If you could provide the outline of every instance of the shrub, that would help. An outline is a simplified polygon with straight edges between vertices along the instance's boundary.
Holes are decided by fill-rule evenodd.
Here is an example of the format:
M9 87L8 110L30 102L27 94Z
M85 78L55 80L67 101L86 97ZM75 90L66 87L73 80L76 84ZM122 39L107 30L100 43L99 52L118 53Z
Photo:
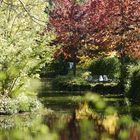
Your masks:
M77 76L73 76L70 72L67 76L58 76L52 81L52 85L53 89L62 90L68 90L72 91L70 90L74 91L77 90L75 91L81 90L85 90L90 89L90 85L89 84L83 77L78 75Z
M19 95L15 98L6 97L2 97L0 100L0 114L13 114L21 112L31 112L39 110L42 106L40 102L37 99L37 98L29 96L26 95L22 93L22 94Z
M0 100L0 114L13 114L18 112L18 101L14 99L12 99L8 97L2 97Z
M34 111L39 110L42 106L38 99L36 97L32 96L28 96L23 93L21 94L20 95L16 97L16 99L18 102L18 108L19 112L30 112Z
M29 110L32 112L39 110L42 106L41 102L36 98L31 98L29 99L29 103L30 107L29 105Z
M93 72L92 73L92 75L109 75L111 77L115 78L119 78L120 72L120 63L118 58L114 57L106 57L104 58L98 59L93 61L93 62L89 67L89 71Z
M86 69L87 70L89 66L90 66L93 61L93 59L88 56L81 55L83 56L80 57L80 61L79 61L77 66L81 68L82 69Z
M59 57L54 60L50 63L46 64L42 69L40 73L41 77L54 77L58 75L64 75L68 74L68 70L69 66L68 62L65 60L63 55L60 55Z
M130 77L129 84L129 88L127 87L129 89L128 92L128 97L134 101L136 102L139 101L140 97L140 66L136 66L132 68L131 69L131 75L128 77Z
M82 74L82 78L86 80L86 78L87 80L90 75L91 77L91 72L87 72L89 71L85 72Z
M68 72L68 63L64 60L57 60L52 63L52 67L54 71L56 74L57 75L66 75Z
M0 117L0 139L3 140L9 140L7 139L16 140L43 140L41 139L50 140L58 140L58 138L56 132L51 132L51 131L47 125L43 125L45 124L42 122L41 114L36 113L32 113L30 114L23 115L17 116L13 115L9 116Z

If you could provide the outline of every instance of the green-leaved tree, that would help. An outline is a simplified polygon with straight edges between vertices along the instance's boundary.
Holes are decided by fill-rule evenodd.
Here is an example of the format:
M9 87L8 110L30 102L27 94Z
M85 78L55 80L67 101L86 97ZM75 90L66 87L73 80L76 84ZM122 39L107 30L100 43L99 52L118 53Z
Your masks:
M49 47L49 44L55 37L54 33L52 32L47 33L44 37L40 34L44 30L47 19L48 18L44 11L47 3L43 0L31 0L33 1L25 0L5 0L0 2L0 94L6 96L10 96L17 95L23 92L29 93L33 93L33 89L37 88L38 83L36 79L39 77L38 72L40 69L46 62L51 61L54 51L54 47Z

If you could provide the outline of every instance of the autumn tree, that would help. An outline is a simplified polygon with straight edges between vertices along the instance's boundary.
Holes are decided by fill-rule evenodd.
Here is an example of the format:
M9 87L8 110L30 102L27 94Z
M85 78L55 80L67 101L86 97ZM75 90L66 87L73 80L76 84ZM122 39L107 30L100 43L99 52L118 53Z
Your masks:
M54 29L57 35L57 39L53 43L58 43L62 45L62 46L57 55L63 53L66 59L71 58L74 62L75 65L74 74L76 73L76 60L78 56L79 51L83 48L87 48L84 53L90 55L97 54L100 52L110 52L115 50L123 59L125 54L126 55L137 58L140 56L139 38L140 14L140 5L139 0L87 0L82 3L78 3L74 0L54 0L54 9L50 12L49 19L49 24L47 29Z
M112 34L112 38L114 38L114 42L118 45L115 45L118 47L117 50L120 54L122 56L127 55L134 58L140 58L140 4L139 0L118 0L117 10L115 11L116 15L114 17L112 21L112 26L110 26L110 29Z
M58 55L62 53L63 53L66 59L72 59L74 63L74 76L76 73L76 60L78 56L78 51L86 44L94 44L94 48L97 49L97 45L98 46L102 47L102 50L104 45L110 42L110 41L106 39L107 40L103 39L108 35L106 32L109 24L110 24L112 17L113 12L116 7L114 1L105 0L103 1L87 1L83 3L78 3L74 0L65 0L63 1L59 0L55 0L54 3L54 8L50 13L48 29L53 28L55 31L57 35L57 40L56 38L55 43L57 43L62 44L62 48L59 50Z
M117 14L113 17L112 22L112 24L109 29L110 29L111 36L113 39L112 43L114 43L114 47L113 48L117 53L118 54L122 65L121 66L121 70L120 83L121 91L124 91L124 86L123 86L125 82L124 80L124 76L126 72L125 63L126 58L128 57L132 59L140 59L140 1L138 0L118 0L118 4L116 5L117 7L115 13Z

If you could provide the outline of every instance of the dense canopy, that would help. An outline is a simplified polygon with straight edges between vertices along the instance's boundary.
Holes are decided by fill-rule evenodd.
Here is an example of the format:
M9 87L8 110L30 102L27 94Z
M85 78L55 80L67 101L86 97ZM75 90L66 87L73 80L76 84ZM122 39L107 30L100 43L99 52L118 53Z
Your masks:
M140 22L140 4L139 0L87 0L82 3L78 3L74 0L55 0L53 9L50 13L48 29L54 29L57 34L57 38L54 42L55 44L59 43L63 46L58 54L63 53L67 59L67 57L73 57L78 54L78 50L86 46L90 47L86 53L89 54L93 54L97 52L104 51L111 51L115 49L118 44L123 44L123 49L119 49L119 53L122 51L128 53L126 54L135 57L140 57L140 29L139 30ZM118 51L118 46L117 49Z

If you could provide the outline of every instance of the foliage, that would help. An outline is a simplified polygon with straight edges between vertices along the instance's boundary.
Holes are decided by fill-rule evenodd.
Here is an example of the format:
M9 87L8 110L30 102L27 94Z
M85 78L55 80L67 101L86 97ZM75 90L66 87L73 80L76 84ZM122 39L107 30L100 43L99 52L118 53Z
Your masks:
M0 114L13 114L21 112L33 112L38 110L41 109L42 105L33 95L33 97L29 96L26 95L22 93L23 94L18 95L17 97L13 99L8 97L1 97L0 100Z
M18 102L19 110L18 108L19 112L30 112L28 111L33 112L40 109L42 106L42 105L38 99L34 97L31 96L27 96L23 94L20 94L20 95L16 97L16 99Z
M58 91L58 89L63 90L74 90L79 88L80 91L80 89L84 89L86 90L85 86L86 87L90 88L89 87L88 82L82 77L81 76L80 72L75 78L70 72L67 76L58 76L52 81L52 85L53 89L57 89Z
M53 90L70 91L92 91L100 93L107 93L118 92L117 87L118 89L117 85L117 82L111 82L107 83L99 82L101 83L97 82L90 82L86 79L85 78L90 74L89 72L85 72L85 74L82 70L82 72L76 71L79 72L76 76L73 76L72 73L70 73L66 76L59 76L55 77L52 81L52 88Z
M71 59L74 63L74 76L76 73L76 64L80 56L87 55L91 57L96 56L100 56L110 54L110 52L117 52L117 54L121 58L121 62L123 65L123 60L125 56L128 56L136 59L140 59L140 40L139 36L140 32L139 25L140 11L139 7L140 5L138 0L134 1L128 0L112 0L114 1L106 0L89 0L82 2L84 3L79 3L75 0L67 0L63 1L57 0L54 3L54 7L49 14L49 24L47 24L47 31L54 30L57 36L53 43L54 44L61 44L62 47L55 53L56 58L57 57L62 54L65 56L65 59Z
M140 66L139 65L134 67L133 66L133 70L131 67L131 72L129 73L131 73L129 81L131 85L129 85L129 89L127 93L129 98L131 99L129 100L132 100L134 102L138 102L138 101L140 98L140 85L139 87L140 81Z
M54 43L56 44L61 43L62 47L57 54L58 55L62 53L64 54L66 58L75 58L81 48L85 48L84 52L85 52L89 55L97 54L97 53L110 51L115 50L123 57L124 55L128 55L132 57L138 58L140 56L139 45L139 32L140 34L139 25L139 19L140 15L139 2L138 0L134 1L128 0L123 1L113 0L114 1L106 0L96 0L98 1L90 0L84 1L81 5L74 0L67 0L63 1L57 0L54 3L54 9L50 12L49 17L49 23L48 30L54 29L57 34L57 37ZM117 48L115 47L117 43Z
M91 72L87 71L82 74L82 78L86 80L91 76L92 76Z
M85 95L84 100L84 101L79 107L76 111L76 116L78 120L82 120L80 123L82 133L81 137L85 137L85 138L89 137L91 139L119 139L124 140L134 137L128 134L132 133L133 127L136 129L135 123L133 122L131 117L126 115L119 117L117 110L113 106L109 106L103 99L102 97L96 94L90 93L89 93ZM88 134L86 130L85 131L85 126L89 132ZM92 133L91 130L94 130ZM93 122L90 120L94 120ZM90 130L88 129L93 128ZM83 131L84 129L84 133Z
M3 130L9 130L13 128L18 128L27 127L31 127L34 122L41 118L41 115L37 112L34 112L30 113L29 114L27 113L23 115L19 114L9 115L1 115L0 120L1 124L0 122L0 129L1 127L0 131Z
M83 55L83 57L82 55L79 59L81 60L78 62L78 67L80 67L82 69L86 69L87 70L89 66L90 66L93 61L93 58L92 58L88 56Z
M63 55L61 56L60 54L59 58L58 58L52 63L52 67L56 74L59 75L65 75L69 72L68 71L69 66L67 61L65 60Z
M122 79L120 84L124 87L124 92L129 98L130 96L130 99L138 95L139 94L135 93L135 90L140 87L137 85L137 87L135 87L134 93L136 94L133 94L133 90L132 90L134 85L137 83L133 81L135 81L134 79L135 75L134 77L135 74L133 74L139 72L139 63L137 62L133 62L135 61L127 63L124 65L120 67L122 67L122 71L123 75L121 77Z
M42 138L45 139L54 140L58 140L58 137L56 133L49 130L48 126L47 126L42 123L42 119L39 115L35 114L31 114L31 116L27 115L20 117L13 117L7 118L7 120L3 118L3 124L4 122L7 123L5 126L7 125L8 126L8 122L10 127L11 126L12 129L8 129L8 127L5 127L5 130L3 126L0 130L0 139L9 139L9 138L13 140L42 140Z
M41 77L54 77L58 75L65 75L69 72L68 71L69 66L67 61L65 60L63 55L61 55L56 59L54 59L51 63L47 64L42 68L41 73Z
M114 57L104 57L106 58L96 59L98 60L93 60L92 64L89 66L89 71L92 72L92 75L107 75L113 78L119 78L120 72L120 63L118 58Z
M79 109L77 110L76 111L76 115L77 119L78 119L82 120L80 119L92 118L95 122L94 127L95 127L94 129L99 126L102 127L103 131L107 130L109 134L111 134L115 133L116 127L117 127L117 123L119 118L115 109L115 108L108 106L107 105L105 101L98 95L94 94L87 94L85 97L85 102L82 104L81 104Z
M107 103L100 95L96 94L89 93L85 95L85 100L88 104L91 109L93 109L93 111L95 111L95 115L94 113L95 116L96 114L99 115L103 115L108 114L106 115L116 114L117 113L117 109L116 111L115 107L111 106L108 106Z
M45 36L41 36L39 33L43 31L45 23L42 21L47 19L47 17L44 13L43 9L45 8L45 1L40 1L36 0L32 1L20 0L12 1L1 2L0 15L1 22L0 23L0 32L1 30L0 39L0 53L1 51L0 60L0 94L12 97L17 95L23 92L30 94L34 92L32 88L38 87L39 83L35 78L39 78L38 72L43 65L47 62L52 60L51 57L53 54L54 48L48 45L55 36L53 33L49 33Z
M11 114L18 113L18 101L17 100L13 100L9 98L1 98L0 101L0 114Z
M110 28L112 31L112 37L117 46L115 50L117 50L117 51L122 59L124 58L122 57L128 56L132 58L140 59L140 49L139 44L140 46L140 42L139 33L140 35L139 25L140 11L139 7L140 5L138 0L134 1L129 0L125 0L123 1L118 1L119 3L115 6L117 7L115 13L118 13L118 15L112 19L113 26L112 24L112 27L114 28Z
M49 17L49 23L48 30L52 29L50 27L54 28L56 33L57 33L57 37L54 43L56 44L61 43L63 47L61 48L57 54L58 55L62 53L64 54L66 58L70 58L75 59L79 49L85 44L92 42L93 42L93 44L98 46L102 44L102 46L107 42L109 41L98 40L102 38L103 38L105 29L111 21L111 16L108 15L112 14L113 9L114 10L115 6L114 2L109 2L108 0L104 1L87 1L81 4L80 4L73 0L67 0L63 1L57 0L58 1L54 1L55 5L54 9L50 12ZM92 46L95 48L96 50L96 46ZM99 31L101 34L98 35Z

